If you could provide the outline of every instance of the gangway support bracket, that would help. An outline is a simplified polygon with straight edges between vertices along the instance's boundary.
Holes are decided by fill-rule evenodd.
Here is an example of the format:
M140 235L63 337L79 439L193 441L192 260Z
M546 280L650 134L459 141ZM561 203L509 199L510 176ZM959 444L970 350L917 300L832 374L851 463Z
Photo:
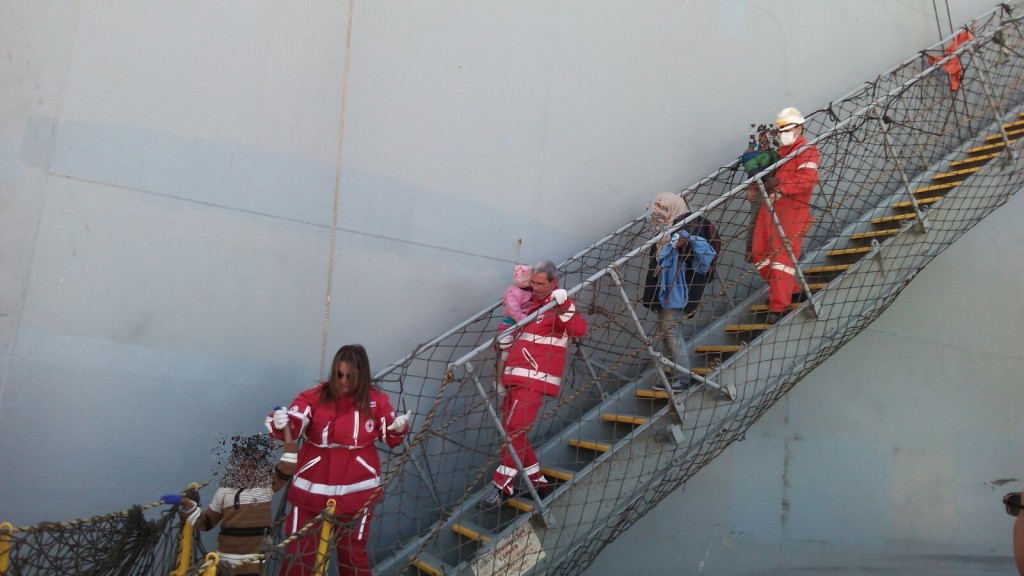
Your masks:
M686 434L680 424L671 424L662 426L652 432L652 438L659 443L671 443L678 446L686 446Z
M542 522L547 529L553 529L558 527L559 525L558 519L555 516L549 507L545 507L540 510L540 517Z
M673 362L659 352L654 352L660 364L685 374L691 379L699 382L708 388L718 391L724 394L732 401L736 399L736 392L735 388L731 383L728 387L723 387L714 381L703 376L695 373L689 369Z
M924 234L928 232L931 227L931 224L926 215L920 218L915 220L914 229L919 233Z
M879 273L884 280L887 276L887 270L884 264L884 261L881 256L881 244L875 239L871 239L871 245L872 251L870 255L878 268Z
M668 429L668 433L671 438L676 444L681 446L685 444L686 439L681 427L679 424L672 424Z

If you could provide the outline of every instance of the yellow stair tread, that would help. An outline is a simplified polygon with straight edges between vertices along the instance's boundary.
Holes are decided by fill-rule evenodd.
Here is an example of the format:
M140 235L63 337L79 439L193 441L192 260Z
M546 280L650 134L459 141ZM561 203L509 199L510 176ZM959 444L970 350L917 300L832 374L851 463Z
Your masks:
M636 397L640 398L649 399L669 399L670 397L669 393L663 390L643 389L636 389Z
M873 248L869 246L862 246L864 247L859 247L839 249L830 250L826 255L830 257L834 257L869 253Z
M801 271L805 274L816 274L836 272L841 272L846 270L852 265L848 264L836 264L834 265L828 265L805 268Z
M918 205L925 205L934 203L939 201L942 197L931 197L918 199L916 201ZM910 200L906 200L892 205L891 208L895 209L910 208L914 205Z
M608 444L599 442L571 439L567 441L570 446L590 450L598 452L606 452L611 450L612 446Z
M936 174L932 178L933 181L943 179L958 177L963 176L965 177L980 170L981 166L967 168Z
M409 563L420 571L430 576L444 576L444 570L435 565L438 561L425 555L420 555L413 557Z
M996 158L1002 154L999 152L995 152L954 161L949 164L951 168L958 166L966 165L982 161L987 161Z
M865 232L853 234L850 238L854 240L868 239L898 234L900 230L897 228L893 228L889 229L883 230Z
M525 513L533 512L533 503L530 501L522 498L514 497L506 500L505 505Z
M774 324L762 323L750 323L748 324L744 324L726 325L724 329L725 332L746 332L762 330L766 330L772 327Z
M574 474L568 470L546 467L541 467L541 472L544 476L553 478L560 481L567 482L573 480Z
M769 308L768 309L768 304L757 304L751 306L751 312L754 313L767 312ZM792 303L787 307L792 310L798 308L800 304L798 303Z
M989 144L978 146L974 148L967 150L966 154L975 154L981 152L985 152L991 150L996 150L1001 149L1005 147L1005 143L1000 140L1000 141Z
M1017 129L1024 128L1024 120L1017 120L1002 125L1003 130L1008 131L1012 131Z
M961 185L961 182L956 181L931 185L915 189L913 194L919 194L953 189Z
M484 543L489 543L492 537L488 535L486 530L467 522L461 522L452 525L451 528L452 531L465 537L474 540Z
M714 369L707 367L691 367L690 369L692 373L703 376L710 374Z
M1018 137L1022 134L1024 134L1024 129L1017 129L1013 130L1007 131L1007 138L1014 139ZM991 142L1003 139L1002 138L1002 134L998 133L986 137L985 142Z
M648 419L643 417L636 416L625 414L612 414L606 413L601 415L602 421L620 423L634 425L641 425L646 423Z
M880 224L899 221L908 220L916 218L916 213L910 212L911 213L900 214L887 216L878 218L871 220L871 224Z
M697 346L695 350L697 354L727 353L735 352L742 350L745 346L737 344L738 345L705 345Z

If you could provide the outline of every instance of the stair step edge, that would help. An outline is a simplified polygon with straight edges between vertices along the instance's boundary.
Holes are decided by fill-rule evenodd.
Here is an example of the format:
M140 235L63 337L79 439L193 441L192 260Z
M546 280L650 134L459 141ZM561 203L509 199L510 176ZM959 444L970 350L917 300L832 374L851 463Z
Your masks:
M472 522L464 520L460 520L451 526L451 530L456 533L467 538L483 543L487 543L496 538L497 534L478 525Z

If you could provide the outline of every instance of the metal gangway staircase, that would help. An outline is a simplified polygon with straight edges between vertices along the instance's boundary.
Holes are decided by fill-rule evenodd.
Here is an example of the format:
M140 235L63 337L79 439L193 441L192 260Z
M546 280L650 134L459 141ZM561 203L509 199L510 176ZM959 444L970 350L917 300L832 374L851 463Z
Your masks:
M1021 152L1024 130L1024 4L1003 4L972 21L966 28L806 116L805 133L821 154L820 181L812 200L813 227L807 234L798 268L802 294L778 323L766 323L765 285L746 257L752 219L747 193L751 186L762 195L764 172L749 178L735 160L681 192L693 211L715 223L722 241L714 278L694 316L682 328L689 360L671 369L698 382L681 394L653 389L670 363L660 353L655 314L639 303L651 248L660 238L642 214L561 264L559 278L588 320L589 332L571 344L560 397L547 400L530 435L546 476L558 484L543 500L530 485L495 511L483 511L477 506L507 438L500 422L493 344L503 312L496 303L380 371L374 378L400 410L416 414L408 442L384 455L383 494L373 518L371 552L377 574L576 574L587 568L600 550L735 441L794 385L878 317L933 258L1013 196L1024 183ZM175 560L174 513L166 512L158 523L147 522L138 509L82 521L17 528L0 523L0 574L44 573L56 566L120 566L118 574L168 573ZM288 559L279 538L267 546L267 573ZM181 566L203 557L200 543L181 544ZM203 573L216 572L216 560L206 560ZM175 574L197 574L195 569L179 568Z
M548 400L531 435L545 475L559 484L553 494L540 500L528 485L496 511L482 511L476 506L492 474L503 437L495 388L495 354L491 346L503 311L496 304L379 373L378 382L418 415L419 425L408 446L388 456L391 462L377 535L393 534L388 544L378 542L376 570L380 573L464 574L579 573L608 543L742 435L771 406L807 374L877 318L931 259L1007 200L1024 184L1019 141L1024 132L1024 58L1019 5L1000 7L969 24L972 40L957 45L953 38L920 53L808 116L805 132L821 154L820 184L813 198L814 227L805 238L799 273L803 293L779 323L766 324L765 286L745 256L752 221L746 191L761 178L749 179L734 161L681 193L694 211L716 223L722 239L715 282L707 289L700 309L684 328L691 364L673 367L678 373L689 371L700 384L678 394L652 389L669 363L658 351L655 316L639 303L655 232L642 215L560 265L561 281L591 324L588 335L573 344L560 398Z

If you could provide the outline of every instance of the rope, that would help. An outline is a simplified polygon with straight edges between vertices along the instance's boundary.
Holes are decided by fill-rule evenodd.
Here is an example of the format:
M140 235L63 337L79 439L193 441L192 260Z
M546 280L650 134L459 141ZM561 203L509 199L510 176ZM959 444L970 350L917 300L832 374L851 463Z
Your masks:
M939 38L941 40L945 35L942 30L942 27L940 21L938 9L935 0L932 0L933 8L933 12L935 16L936 25Z
M326 380L327 345L329 333L330 314L333 295L333 282L335 263L337 227L340 201L340 194L347 106L349 81L351 62L351 50L354 6L355 0L349 0L348 7L342 90L340 101L340 117L335 169L335 173L328 269L327 274L327 284L324 311L320 368L320 381Z

